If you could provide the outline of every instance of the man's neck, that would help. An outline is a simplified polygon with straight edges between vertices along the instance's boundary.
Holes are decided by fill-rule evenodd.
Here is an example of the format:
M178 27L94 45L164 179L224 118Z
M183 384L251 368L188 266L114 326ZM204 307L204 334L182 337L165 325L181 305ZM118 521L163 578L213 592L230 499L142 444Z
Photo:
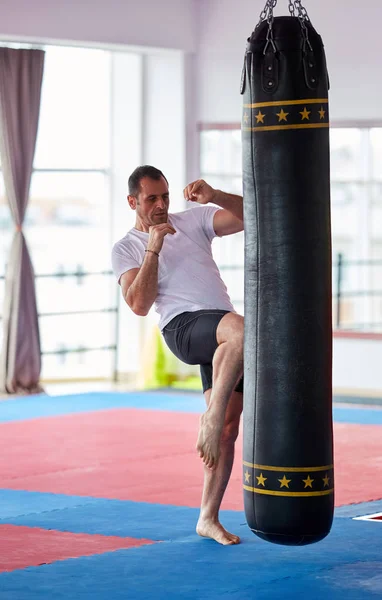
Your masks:
M149 226L145 226L143 222L142 221L137 219L135 223L135 229L142 232L149 233Z

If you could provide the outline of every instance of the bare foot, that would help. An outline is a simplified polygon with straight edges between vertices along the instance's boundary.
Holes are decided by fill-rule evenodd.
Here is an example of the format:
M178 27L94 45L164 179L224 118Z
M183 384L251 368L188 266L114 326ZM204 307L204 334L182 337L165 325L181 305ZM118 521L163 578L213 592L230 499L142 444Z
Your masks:
M213 539L219 543L223 545L235 545L240 543L240 538L237 536L228 532L220 523L219 521L204 519L200 518L196 527L196 531L199 536Z
M207 467L212 469L216 466L219 458L220 448L221 429L215 423L211 423L211 419L205 414L203 414L200 419L200 425L196 448L200 456Z

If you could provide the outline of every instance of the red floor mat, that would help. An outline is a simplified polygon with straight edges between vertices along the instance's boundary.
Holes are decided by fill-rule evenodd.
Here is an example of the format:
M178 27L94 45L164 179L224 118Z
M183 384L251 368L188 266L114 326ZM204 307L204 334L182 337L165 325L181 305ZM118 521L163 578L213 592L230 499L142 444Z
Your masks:
M203 469L194 449L199 418L197 414L129 409L118 409L0 424L0 475L2 488L81 495L198 507L200 502ZM359 425L335 424L336 506L382 498L382 427L377 425ZM242 442L239 438L234 469L223 508L242 511L241 449Z
M111 551L156 543L148 540L111 536L80 534L20 526L10 525L0 525L0 572L10 571L31 566L36 566L70 558L100 554Z

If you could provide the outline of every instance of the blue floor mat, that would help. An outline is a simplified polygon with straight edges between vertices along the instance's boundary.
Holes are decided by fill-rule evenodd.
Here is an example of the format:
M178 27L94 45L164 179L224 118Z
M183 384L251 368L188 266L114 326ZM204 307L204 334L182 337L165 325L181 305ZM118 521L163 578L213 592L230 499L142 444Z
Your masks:
M92 392L84 394L57 396L38 395L7 400L0 403L0 423L45 417L65 415L95 411L125 408L131 408L149 410L159 410L194 413L201 413L205 409L203 394L144 392ZM334 422L366 424L382 424L382 409L374 408L344 407L336 405L333 409Z

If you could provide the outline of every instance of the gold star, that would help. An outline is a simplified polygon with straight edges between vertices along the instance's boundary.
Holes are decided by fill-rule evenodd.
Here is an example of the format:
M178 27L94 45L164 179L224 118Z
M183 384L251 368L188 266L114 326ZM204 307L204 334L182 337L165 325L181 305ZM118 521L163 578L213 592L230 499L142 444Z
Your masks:
M245 115L244 116L243 119L245 124L247 124L249 120L249 116L247 112L243 114Z
M250 474L246 469L245 475L244 473L245 477L245 482L248 483L249 483L251 475Z
M286 477L285 473L283 477L283 478L277 480L281 482L280 488L285 487L289 488L289 484L291 480L290 478L289 481Z
M287 121L287 116L290 114L283 111L285 110L281 109L282 110L278 113L275 114L279 117L279 122L283 121L281 120Z
M318 111L320 115L320 119L324 119L326 111L324 110L322 106L321 105L321 110Z
M309 120L309 116L311 111L307 111L306 107L305 106L303 111L300 111L300 113L302 116L302 120L306 119Z
M305 478L303 481L305 484L304 488L310 487L311 488L312 488L312 484L314 480L314 479L309 478L311 477L310 476L309 474L306 480Z
M264 120L265 114L262 114L260 109L257 115L255 115L255 116L257 120L257 123L262 122L260 123L264 123Z
M262 476L264 475L261 473L260 476L256 476L256 478L258 481L258 485L263 485L261 486L265 487L265 483L264 482L268 479Z
M327 475L327 473L326 473L324 478L322 478L324 483L324 487L329 486L329 477Z

